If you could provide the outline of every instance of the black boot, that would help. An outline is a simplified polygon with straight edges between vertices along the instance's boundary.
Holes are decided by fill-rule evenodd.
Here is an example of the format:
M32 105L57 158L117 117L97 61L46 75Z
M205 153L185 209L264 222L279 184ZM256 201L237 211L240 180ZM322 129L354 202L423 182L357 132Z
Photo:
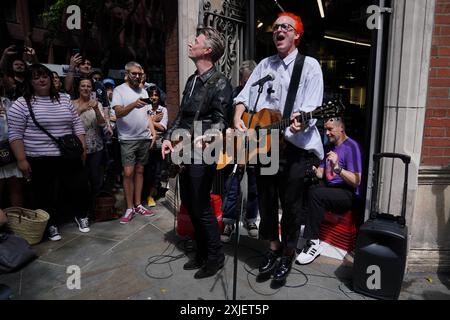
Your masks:
M273 280L276 281L282 281L286 279L291 270L293 260L294 260L295 255L293 254L291 255L283 255L280 260L273 274Z
M186 270L193 270L202 268L204 264L205 264L204 259L201 258L196 256L194 259L190 259L188 262L183 265L183 269Z
M274 250L269 250L265 255L262 263L259 267L259 273L262 274L270 274L273 270L276 264L277 259L278 259L281 254L281 250L273 251Z
M207 263L202 266L200 270L199 270L194 274L194 278L196 279L200 279L213 276L224 266L224 262L219 262L221 263L217 263L211 264L213 263Z

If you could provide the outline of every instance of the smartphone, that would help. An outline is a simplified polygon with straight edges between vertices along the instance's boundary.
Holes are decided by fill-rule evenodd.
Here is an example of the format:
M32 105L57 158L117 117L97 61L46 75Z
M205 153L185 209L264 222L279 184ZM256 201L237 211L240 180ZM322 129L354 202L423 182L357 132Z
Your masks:
M18 55L22 55L26 50L25 46L16 46L16 50Z
M150 98L140 98L140 100L141 100L147 103L147 104L151 104L152 102Z
M76 48L72 49L72 56L74 56L76 54L80 54L80 49L79 48Z

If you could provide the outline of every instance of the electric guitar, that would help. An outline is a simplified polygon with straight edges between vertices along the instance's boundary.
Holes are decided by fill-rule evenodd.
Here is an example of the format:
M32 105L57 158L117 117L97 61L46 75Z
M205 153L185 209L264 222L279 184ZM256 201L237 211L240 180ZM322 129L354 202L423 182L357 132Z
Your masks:
M169 153L165 156L167 166L168 176L171 178L175 178L178 174L183 172L185 169L185 164L181 163L177 163L172 159L173 153L177 153L179 157L183 157L183 148L189 148L192 152L192 147L194 147L194 143L190 134L185 142L183 139L171 140L172 146L174 151ZM203 140L198 143L196 148L200 148L203 150L209 145ZM211 137L216 137L215 135Z
M249 145L258 145L258 148L251 148L247 155L240 158L237 154L245 151L243 138L236 141L234 136L230 138L226 136L225 145L231 142L235 148L224 148L225 152L222 152L219 156L217 164L217 170L221 170L227 165L233 162L234 159L241 159L240 161L248 162L258 154L266 154L270 151L271 145L271 130L276 129L280 130L280 139L284 136L285 129L289 127L294 120L288 119L282 119L282 115L280 111L269 109L263 109L253 114L244 112L242 119L247 126L251 117L250 129L254 129L253 134L248 135L249 140L253 140L254 143ZM345 109L344 105L338 100L334 100L324 104L311 112L301 112L296 118L298 122L305 123L311 119L326 119L341 116ZM261 138L257 133L262 130L267 130ZM233 149L231 153L235 153L236 155L230 153L230 149Z

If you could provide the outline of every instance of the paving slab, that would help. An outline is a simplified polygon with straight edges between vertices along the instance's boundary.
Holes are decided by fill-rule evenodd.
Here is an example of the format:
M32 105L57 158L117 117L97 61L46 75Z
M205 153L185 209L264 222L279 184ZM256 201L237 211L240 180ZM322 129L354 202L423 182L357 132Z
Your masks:
M231 243L223 244L226 259L224 268L213 277L198 280L193 278L195 271L184 271L183 266L194 252L188 250L192 242L176 234L173 213L164 207L163 201L158 201L158 206L154 209L157 214L153 217L138 216L126 225L121 225L117 220L91 224L91 232L84 234L79 231L74 223L68 223L61 228L62 240L57 242L44 241L34 247L40 257L16 273L0 275L0 282L10 286L16 299L51 300L192 300L231 300L233 296L234 262L235 244ZM309 265L303 266L295 264L286 282L282 285L257 277L257 268L267 247L266 242L248 237L243 228L238 249L236 298L243 301L250 300L266 301L273 300L285 301L290 300L367 300L371 298L352 292L352 256L347 256L343 261L321 256ZM422 274L408 273L405 277L400 298L401 300L450 299L449 275L432 273ZM69 290L67 286L68 275L67 266L78 265L81 271L81 289Z

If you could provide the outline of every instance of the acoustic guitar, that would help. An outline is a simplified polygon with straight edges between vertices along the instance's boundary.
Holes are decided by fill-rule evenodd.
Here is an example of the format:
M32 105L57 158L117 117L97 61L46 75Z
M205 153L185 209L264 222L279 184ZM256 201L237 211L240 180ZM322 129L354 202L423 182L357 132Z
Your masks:
M293 121L289 119L282 119L282 115L280 111L269 109L263 109L258 112L252 114L244 112L242 119L247 127L250 117L252 117L249 128L255 131L249 130L248 139L253 141L248 145L257 145L257 148L251 148L245 156L244 139L244 134L241 138L236 136L226 137L224 142L225 146L224 151L219 156L217 164L217 170L220 170L237 159L239 164L245 164L243 162L248 162L253 158L259 154L267 154L271 148L271 130L278 129L280 134L279 137L283 138L285 129L289 127ZM337 100L325 103L311 112L302 112L295 118L301 123L305 123L311 119L326 119L341 116L345 109L344 105ZM259 136L258 132L262 130L267 130L264 135ZM230 142L234 148L225 148Z

